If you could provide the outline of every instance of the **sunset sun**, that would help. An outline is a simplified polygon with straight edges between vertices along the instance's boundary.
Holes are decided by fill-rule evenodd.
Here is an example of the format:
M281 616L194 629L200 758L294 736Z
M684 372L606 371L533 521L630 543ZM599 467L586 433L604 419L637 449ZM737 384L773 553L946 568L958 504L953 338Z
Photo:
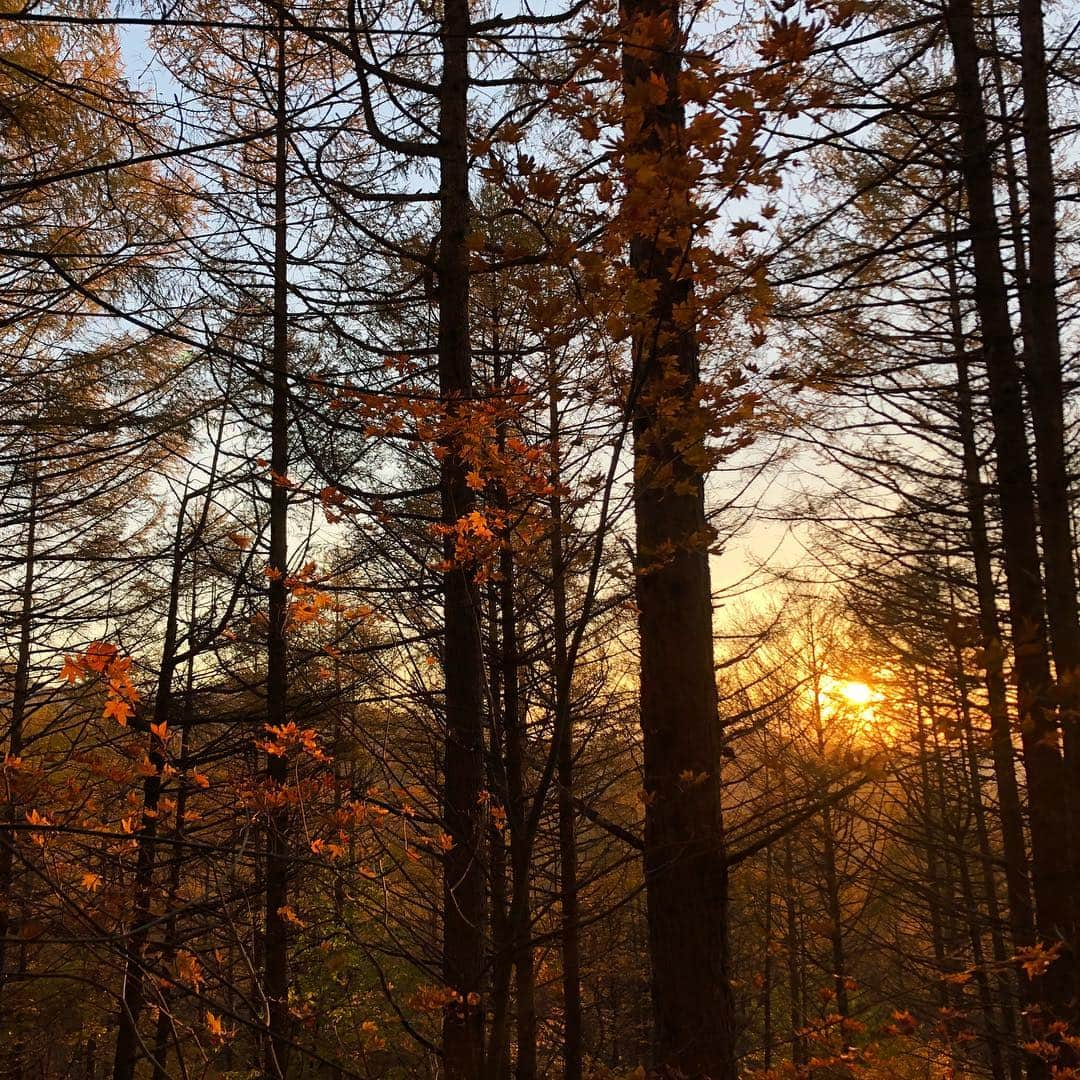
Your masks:
M864 706L871 704L875 697L873 690L865 683L858 681L847 681L840 684L839 689L840 696L853 705Z

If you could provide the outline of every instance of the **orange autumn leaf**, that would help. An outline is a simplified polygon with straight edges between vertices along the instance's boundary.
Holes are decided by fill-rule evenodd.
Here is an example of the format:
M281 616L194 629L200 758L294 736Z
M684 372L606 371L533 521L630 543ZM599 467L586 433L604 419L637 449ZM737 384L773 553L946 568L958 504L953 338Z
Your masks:
M117 656L118 650L116 646L105 642L98 641L92 643L85 652L85 663L90 670L101 673L108 667Z
M126 701L116 698L111 698L106 701L103 712L103 718L115 718L118 723L122 726L126 726L129 718L133 711L131 705Z
M211 1036L216 1040L224 1040L228 1034L226 1029L221 1019L212 1012L208 1010L206 1012L206 1023L207 1029Z
M306 924L301 920L293 908L288 905L283 905L277 909L277 914L283 921L291 924L299 928L303 928Z
M60 678L66 680L69 684L74 685L83 677L84 671L78 660L78 658L72 655L66 655L60 673Z

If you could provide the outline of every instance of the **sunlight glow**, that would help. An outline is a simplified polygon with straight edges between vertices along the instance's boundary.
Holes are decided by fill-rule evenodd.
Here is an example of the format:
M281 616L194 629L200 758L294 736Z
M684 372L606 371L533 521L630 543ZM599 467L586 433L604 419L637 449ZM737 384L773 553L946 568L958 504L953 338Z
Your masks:
M850 704L865 706L870 704L876 697L873 691L867 684L857 681L848 681L841 684L839 688L840 693Z
M876 742L891 738L892 734L887 712L883 714L880 709L886 698L876 684L854 679L843 679L825 675L821 681L821 707L823 716L828 722L840 725L840 729L846 731L858 739Z

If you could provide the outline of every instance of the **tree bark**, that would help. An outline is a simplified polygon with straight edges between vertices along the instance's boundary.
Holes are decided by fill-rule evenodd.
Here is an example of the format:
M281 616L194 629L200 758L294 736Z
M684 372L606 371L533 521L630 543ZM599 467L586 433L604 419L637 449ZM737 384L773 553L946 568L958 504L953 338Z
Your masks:
M159 671L152 715L152 727L147 754L152 769L143 784L143 806L137 841L136 869L133 886L134 910L131 935L127 943L113 1067L113 1080L132 1080L143 1048L138 1028L145 1003L144 953L148 942L156 858L160 798L164 784L163 775L168 753L166 740L159 734L167 726L171 711L178 636L179 604L184 560L183 529L184 516L182 511L178 518L173 547L171 580Z
M271 446L270 534L266 702L267 726L278 729L286 724L288 687L286 626L288 611L288 492L289 449L288 438L289 358L288 327L288 261L286 32L284 14L279 9L276 35L274 189L274 263L273 268ZM288 850L289 810L284 803L268 814L265 895L263 970L266 1022L264 1037L264 1070L267 1077L279 1080L287 1075L289 1031L288 988L288 929L284 913L288 903ZM283 755L267 754L267 788L282 792L287 781L287 760Z
M975 420L968 362L961 326L953 259L949 261L954 346L956 357L958 419L963 461L965 499L975 577L980 638L982 645L993 760L1005 863L1006 890L1014 945L1027 946L1034 942L1034 923L1021 799L1015 771L1015 757L1004 670L1004 647L998 615L997 596L987 518L986 500L975 436Z
M530 871L532 844L527 833L527 809L524 785L524 724L519 697L518 654L514 580L515 576L514 556L508 541L500 556L500 602L503 682L508 802L511 856L511 896L509 916L515 975L517 1058L516 1063L516 1080L534 1080L537 1072L537 1030L534 957L531 940L532 924L530 893Z
M800 976L803 966L795 880L792 838L789 832L784 838L783 860L785 883L786 948L789 998L789 1012L791 1031L791 1061L796 1067L805 1064L807 1056L803 1029L805 1025L802 1003L802 980Z
M446 539L447 568L443 580L444 605L445 745L443 802L446 831L454 842L444 861L443 978L455 996L443 1016L443 1049L447 1080L472 1080L481 1075L483 1056L484 873L479 801L483 788L483 651L480 633L480 605L472 567L458 564L452 532ZM467 0L445 0L440 35L443 60L439 94L440 214L438 265L438 363L441 403L451 423L473 395L469 307L470 292L467 238L470 215L468 164L469 7ZM466 480L467 466L452 430L443 442L440 483L443 525L450 529L474 508L474 497Z
M29 498L26 545L24 551L25 563L18 621L19 633L6 750L8 757L18 758L22 752L26 714L29 702L30 670L34 622L33 618L37 552L37 536L39 509L39 486L37 463L33 461L29 470ZM0 1021L5 1027L9 1021L9 1005L7 999L7 945L12 926L11 909L13 904L14 860L17 832L10 828L0 835ZM6 1076L13 1080L22 1076L21 1040L16 1032L12 1032L4 1067ZM5 770L8 789L4 800L3 823L12 826L18 817L18 801L13 786L16 781L11 772Z
M1047 621L1054 658L1071 819L1073 890L1080 885L1080 703L1080 604L1077 594L1065 434L1064 399L1057 286L1056 248L1057 244L1056 199L1048 95L1048 76L1041 0L1020 0L1021 84L1023 95L1023 137L1028 187L1028 269L1023 310L1029 322L1024 360L1036 455L1037 494L1046 590ZM1068 944L1074 951L1078 944L1073 938ZM1078 1018L1074 1007L1070 1019Z
M840 1033L841 1049L847 1050L850 1044L846 1022L850 1017L850 1012L844 932L845 921L837 866L836 837L831 807L824 806L820 815L822 848L821 852L827 917L829 922L829 938L833 985L837 1013L840 1019ZM809 638L811 670L812 711L818 753L823 763L826 759L825 725L821 707L821 671L814 632L811 624Z
M560 936L562 967L564 1080L582 1080L584 1057L576 825L576 810L574 804L574 736L570 704L571 676L567 645L568 637L565 556L563 546L563 509L560 491L560 421L556 383L553 369L549 386L549 424L553 494L550 501L551 525L550 555L551 559L553 622L552 626L558 756L557 766L559 854Z
M1016 359L1000 247L1000 231L996 215L992 157L987 129L971 0L948 0L946 19L956 74L956 101L962 151L960 165L970 219L976 300L989 385L989 401L996 442L996 481L999 499L1025 768L1027 774L1032 857L1032 879L1039 936L1072 944L1071 868L1065 774L1053 712L1049 705L1050 679L1030 454L1026 437L1019 366ZM1069 1017L1073 966L1068 950L1039 981L1038 988L1048 1014Z
M653 297L650 311L633 332L630 399L633 411L636 566L645 798L645 869L656 1065L669 1075L727 1080L735 1076L735 1013L729 979L728 882L721 809L721 728L717 711L708 548L712 537L704 511L704 421L694 393L700 381L696 332L682 317L692 298L692 284L676 270L685 253L678 236L689 202L685 142L685 114L679 87L683 42L678 5L674 0L625 0L623 7L624 132L627 155L656 163L658 175L671 179L646 187L642 169L627 169L627 199L634 212L651 206L652 221L634 226L628 259L642 290ZM642 89L650 84L664 87L663 101Z

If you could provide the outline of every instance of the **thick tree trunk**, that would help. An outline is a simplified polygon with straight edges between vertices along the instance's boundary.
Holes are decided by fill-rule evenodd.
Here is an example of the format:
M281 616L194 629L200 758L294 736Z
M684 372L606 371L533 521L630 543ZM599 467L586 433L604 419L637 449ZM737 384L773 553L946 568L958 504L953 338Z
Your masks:
M734 1077L735 1016L728 971L728 886L721 809L721 728L717 710L708 547L712 536L704 512L703 421L695 394L699 379L696 332L675 314L686 310L692 294L690 281L675 275L683 252L678 236L689 201L685 163L685 116L679 86L683 42L677 3L672 0L624 0L625 150L657 165L656 169L628 169L628 204L654 219L636 228L630 243L630 263L644 292L654 298L649 312L634 329L631 395L634 437L634 496L637 537L636 584L641 655L640 684L645 794L645 866L657 1067L673 1075L728 1080ZM654 171L667 178L644 188L645 176ZM664 87L663 101L643 87Z
M444 576L444 655L446 736L443 799L446 831L454 842L444 861L443 977L448 988L458 996L446 1009L443 1026L443 1049L447 1080L472 1080L481 1075L483 1051L484 872L479 800L484 782L483 731L483 655L478 594L470 565L457 565L452 535L448 536L446 556L450 565ZM438 266L438 359L441 401L451 419L473 395L469 326L469 267L466 241L470 215L468 183L468 51L470 18L468 0L445 0L441 30L442 60L439 125L440 167L440 220ZM443 524L450 527L473 509L474 499L466 479L467 468L452 431L444 442L440 481Z
M965 504L974 570L979 629L990 732L990 743L997 797L997 815L1001 832L1009 932L1012 950L1029 946L1035 942L1034 922L1022 807L1015 769L1015 756L1004 669L1004 650L997 608L997 594L987 520L986 498L975 434L975 418L966 347L960 312L955 250L950 239L947 267L950 287L950 317L957 376L957 422L962 455ZM1012 1001L1018 997L1023 1005L1028 1005L1032 987L1026 978L1017 983L1003 969L1000 980L1006 1002L1004 1021L1007 1032L1016 1033L1016 1024ZM1009 1050L1009 1073L1015 1078L1019 1070L1020 1055L1015 1044ZM1031 1057L1027 1068L1032 1079L1046 1071L1040 1060ZM1005 955L1003 947L995 945L996 951Z
M975 277L975 294L989 384L989 400L996 441L996 469L1025 766L1027 772L1032 856L1032 878L1039 935L1045 940L1073 943L1072 883L1065 775L1054 717L1049 705L1050 681L1030 454L1027 444L1019 367L1015 355L1001 253L993 183L993 162L988 137L971 0L950 0L945 13L956 73L956 99L962 151L960 167L967 199ZM1039 980L1038 991L1048 1014L1069 1016L1073 965L1071 949Z
M1014 946L1027 946L1034 942L1034 923L1021 800L1015 769L1015 756L1004 669L1004 646L998 617L997 596L987 518L986 500L975 436L975 420L969 370L958 305L959 287L954 274L954 264L950 258L950 288L953 299L953 335L956 358L958 420L963 462L965 499L975 576L980 637L982 646L992 753L1005 861L1006 888Z
M1057 225L1042 0L1020 0L1022 123L1028 190L1028 271L1023 309L1028 321L1024 361L1036 454L1037 494L1046 590L1047 621L1055 663L1071 822L1074 889L1080 885L1080 641L1080 602L1077 595L1065 430L1056 257ZM1075 1007L1070 1019L1078 1018Z

